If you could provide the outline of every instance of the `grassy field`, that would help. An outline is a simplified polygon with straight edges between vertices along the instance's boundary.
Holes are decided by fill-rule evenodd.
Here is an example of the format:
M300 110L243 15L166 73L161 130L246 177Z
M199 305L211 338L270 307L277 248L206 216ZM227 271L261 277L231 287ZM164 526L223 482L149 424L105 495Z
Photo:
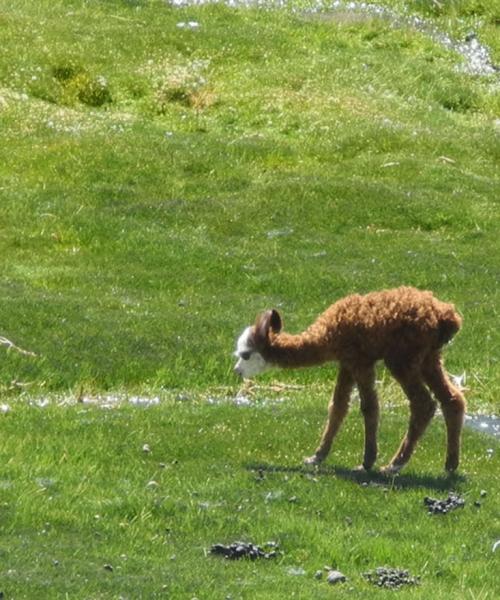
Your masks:
M420 586L397 592L399 597L495 598L498 557L490 549L499 536L498 442L468 431L465 435L463 469L454 481L442 477L444 434L441 419L433 424L405 475L394 481L360 480L348 469L359 463L362 439L359 411L355 406L326 466L318 472L302 470L301 459L315 448L335 374L333 367L265 374L248 405L237 400L239 385L232 373L234 339L262 308L279 307L289 331L300 331L334 300L349 293L408 284L434 290L439 297L458 305L465 327L445 354L449 372L466 375L470 411L500 411L499 326L500 289L498 139L500 111L498 75L472 76L460 71L461 58L413 28L392 26L388 19L337 12L301 10L234 9L220 5L176 8L163 1L12 0L0 3L0 261L0 334L35 357L0 345L0 455L4 466L0 478L0 589L7 598L303 598L381 596L389 592L370 587L361 574L380 565L404 567L423 578ZM418 14L458 40L475 31L500 64L498 1L444 1L379 2ZM381 369L380 390L385 403L380 460L389 459L401 437L407 416L401 393ZM237 540L278 541L282 554L274 561L232 563L206 555L211 544ZM466 508L444 516L427 516L423 496L445 496L452 489L465 495ZM345 572L349 581L336 589L312 576L326 564Z
M498 536L498 444L466 430L464 466L459 477L449 480L441 474L445 434L441 420L434 422L405 474L394 480L358 477L349 469L360 462L362 443L359 412L355 408L340 435L331 460L317 472L300 466L302 457L312 451L324 416L318 396L281 398L276 393L249 406L221 403L174 402L143 409L131 406L108 410L93 406L45 407L18 405L2 418L0 449L2 460L0 524L1 588L7 598L267 598L383 597L395 593L402 598L492 598L496 597L498 556L490 550ZM229 561L209 554L211 544L242 540L262 545L268 541L276 541L282 554L273 560ZM383 565L407 569L422 580L418 587L389 591L372 587L361 575ZM396 411L383 413L382 459L388 460L405 426L406 414ZM464 495L466 506L446 515L428 515L422 499L426 496L446 498L450 489ZM325 580L314 580L314 573L327 565L341 570L349 580L333 589Z

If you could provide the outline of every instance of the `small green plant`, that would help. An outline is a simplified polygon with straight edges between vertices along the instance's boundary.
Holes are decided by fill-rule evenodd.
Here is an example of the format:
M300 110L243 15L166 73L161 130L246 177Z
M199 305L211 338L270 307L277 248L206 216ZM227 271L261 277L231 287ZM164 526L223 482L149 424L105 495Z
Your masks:
M437 102L445 109L457 112L465 112L476 109L479 105L479 97L476 91L472 86L468 85L456 74L442 74L442 77L434 77L431 86L433 100Z
M206 74L210 61L198 60L181 63L174 63L167 59L157 63L150 63L145 70L150 77L153 93L154 110L160 114L165 114L172 104L179 104L190 108L203 109L215 104L215 96L208 85Z
M112 102L112 97L108 82L106 78L102 76L91 77L87 74L83 73L72 79L72 86L74 89L77 97L80 102L88 106L99 107Z
M74 61L58 63L50 68L50 76L39 76L30 83L30 91L33 96L63 106L74 106L79 103L93 107L100 107L106 104L110 104L113 100L108 81L104 76L93 76L83 67Z

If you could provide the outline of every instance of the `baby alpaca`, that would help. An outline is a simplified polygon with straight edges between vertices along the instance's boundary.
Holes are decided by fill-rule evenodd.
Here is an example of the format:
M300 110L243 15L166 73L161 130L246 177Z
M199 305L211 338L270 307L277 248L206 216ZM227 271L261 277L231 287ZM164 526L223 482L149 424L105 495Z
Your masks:
M338 379L328 411L328 419L319 445L314 455L306 460L306 464L319 464L327 457L334 439L348 411L349 399L354 385L358 387L365 428L364 455L362 466L366 471L373 467L377 454L377 433L379 417L379 405L375 384L375 362L382 360L403 389L410 403L410 417L408 430L392 460L382 471L388 474L396 473L408 462L419 439L423 434L435 411L436 404L428 390L433 393L441 406L447 430L447 450L445 467L447 471L455 471L459 465L460 438L465 412L465 400L459 389L451 383L443 367L441 356L441 348L452 339L461 326L461 319L453 305L439 301L431 292L408 287L370 293L366 295L350 295L331 305L307 330L295 336L282 331L282 320L277 310L270 310L257 317L255 324L245 329L237 342L235 371L244 378L251 377L273 366L286 367L310 366L330 361L339 361Z

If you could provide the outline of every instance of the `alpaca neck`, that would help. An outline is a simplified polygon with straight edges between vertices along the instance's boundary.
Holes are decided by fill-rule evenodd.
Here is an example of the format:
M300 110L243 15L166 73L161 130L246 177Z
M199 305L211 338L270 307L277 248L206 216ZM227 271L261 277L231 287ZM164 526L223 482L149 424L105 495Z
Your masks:
M291 335L286 333L282 333L273 335L265 349L262 353L266 361L281 367L294 367L311 366L335 359L335 357L330 344L327 344L325 339L316 335L312 335L309 330L297 335Z

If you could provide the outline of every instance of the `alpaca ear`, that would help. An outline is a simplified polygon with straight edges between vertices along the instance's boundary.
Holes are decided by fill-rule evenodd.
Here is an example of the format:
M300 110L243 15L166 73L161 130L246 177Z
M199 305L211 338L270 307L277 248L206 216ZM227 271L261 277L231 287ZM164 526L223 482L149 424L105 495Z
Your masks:
M258 317L255 326L256 337L259 341L264 342L268 340L270 330L274 333L279 333L282 327L281 315L274 309L267 311Z
M278 333L281 331L282 327L282 320L280 315L277 310L273 309L271 311L267 311L271 313L270 318L270 326L272 330L274 333Z

